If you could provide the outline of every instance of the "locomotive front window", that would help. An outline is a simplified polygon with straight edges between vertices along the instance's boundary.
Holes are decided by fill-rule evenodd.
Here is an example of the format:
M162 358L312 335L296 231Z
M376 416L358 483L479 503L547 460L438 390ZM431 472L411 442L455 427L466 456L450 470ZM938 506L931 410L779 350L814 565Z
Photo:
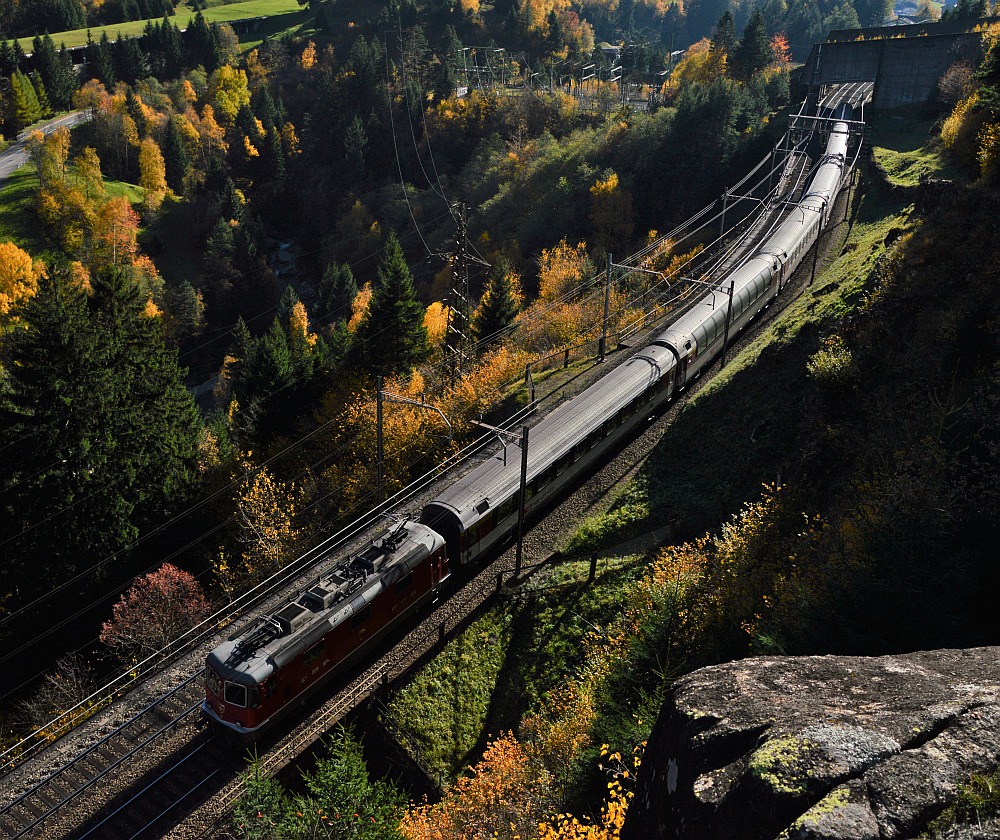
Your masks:
M225 682L225 702L229 704L245 708L247 705L247 689L244 685L233 682Z
M247 692L248 698L248 707L252 709L260 707L260 693L259 689L255 687L250 687Z

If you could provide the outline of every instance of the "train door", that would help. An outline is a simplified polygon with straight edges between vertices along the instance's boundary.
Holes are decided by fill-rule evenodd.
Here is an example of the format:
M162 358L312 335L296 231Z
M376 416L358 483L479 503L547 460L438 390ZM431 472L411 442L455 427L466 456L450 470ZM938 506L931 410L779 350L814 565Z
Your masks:
M693 345L692 340L687 340L685 343L678 361L676 381L676 388L679 389L686 385L688 368L695 358L697 354L697 347Z
M789 261L786 252L773 256L773 267L774 276L777 280L777 293L781 292L785 285L787 269Z

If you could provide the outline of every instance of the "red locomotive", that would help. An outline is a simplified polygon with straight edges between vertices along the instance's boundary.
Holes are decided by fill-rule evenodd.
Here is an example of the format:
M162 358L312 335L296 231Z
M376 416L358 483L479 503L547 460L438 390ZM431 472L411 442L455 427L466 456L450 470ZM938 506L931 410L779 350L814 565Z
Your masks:
M443 538L424 525L406 520L356 555L340 562L294 600L262 618L209 653L206 665L206 698L201 706L207 717L247 737L270 724L334 673L358 660L364 646L431 599L450 572Z

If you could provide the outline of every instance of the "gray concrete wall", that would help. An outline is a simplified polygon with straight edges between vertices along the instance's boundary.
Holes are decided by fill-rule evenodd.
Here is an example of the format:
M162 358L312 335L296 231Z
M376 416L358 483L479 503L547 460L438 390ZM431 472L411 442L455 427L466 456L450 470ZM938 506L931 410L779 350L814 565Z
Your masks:
M975 66L982 60L982 39L979 33L964 32L941 34L925 34L934 31L931 27L920 26L921 33L911 38L905 31L909 26L857 31L864 39L851 41L841 40L815 45L801 75L802 82L811 88L843 82L875 81L873 103L874 107L891 107L930 100L935 94L938 81L946 69L962 58Z

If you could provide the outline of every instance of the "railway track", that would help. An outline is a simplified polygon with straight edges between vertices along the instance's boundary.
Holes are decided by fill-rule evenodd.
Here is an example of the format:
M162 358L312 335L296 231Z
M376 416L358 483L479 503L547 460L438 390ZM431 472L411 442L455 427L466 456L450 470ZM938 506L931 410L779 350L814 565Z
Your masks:
M233 750L227 740L203 728L197 713L202 693L198 670L138 712L125 723L0 809L0 833L9 837L162 837L224 837L223 823L242 788L239 776L241 750ZM338 721L374 695L385 690L459 628L509 579L515 562L512 549L501 554L418 625L398 637L377 660L333 692L300 723L260 755L265 771L272 774L289 765ZM526 534L525 563L541 559L553 550L555 536L592 511L607 494L607 486L627 476L660 438L670 420L667 414L656 419L623 451ZM793 164L792 184L802 176L798 165ZM190 817L178 824L178 814L194 811ZM770 316L793 296L785 296ZM742 339L759 329L760 321Z
M58 836L65 833L73 820L64 816L68 813L77 814L89 804L102 799L101 792L106 793L118 786L118 781L135 773L148 755L158 751L161 744L176 737L180 729L194 724L202 694L199 680L195 674L159 697L70 761L32 786L0 811L0 827L9 838ZM119 832L112 835L98 834L93 836L126 836Z

